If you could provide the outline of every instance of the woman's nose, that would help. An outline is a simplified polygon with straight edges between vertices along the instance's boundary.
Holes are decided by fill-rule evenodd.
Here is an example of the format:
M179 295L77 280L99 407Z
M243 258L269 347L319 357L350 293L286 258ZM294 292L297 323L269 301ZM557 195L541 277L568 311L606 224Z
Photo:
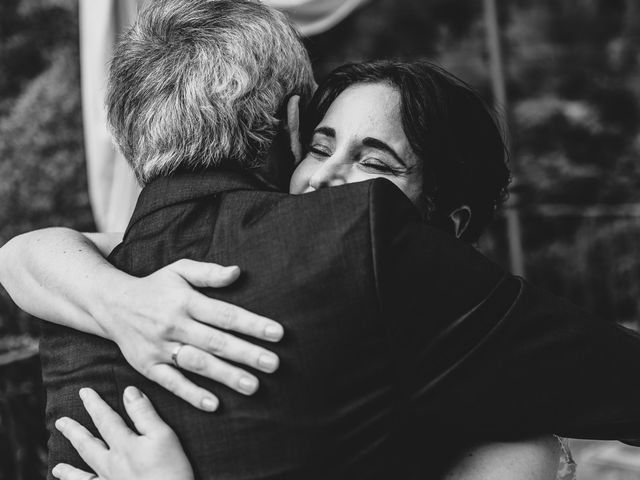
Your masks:
M309 182L310 186L316 190L322 188L342 185L347 183L347 177L348 165L343 161L337 158L329 158L320 164L317 170L311 175Z

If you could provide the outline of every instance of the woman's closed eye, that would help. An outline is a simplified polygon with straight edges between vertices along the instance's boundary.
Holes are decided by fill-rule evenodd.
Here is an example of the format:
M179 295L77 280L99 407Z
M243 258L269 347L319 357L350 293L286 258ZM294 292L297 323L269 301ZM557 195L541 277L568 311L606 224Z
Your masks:
M332 155L332 151L328 146L320 144L314 143L308 149L309 153L313 156L317 158L324 158L328 157Z
M404 170L396 168L381 160L377 158L368 156L361 159L358 163L363 170L375 173L379 173L387 175L392 175L396 176L402 174Z

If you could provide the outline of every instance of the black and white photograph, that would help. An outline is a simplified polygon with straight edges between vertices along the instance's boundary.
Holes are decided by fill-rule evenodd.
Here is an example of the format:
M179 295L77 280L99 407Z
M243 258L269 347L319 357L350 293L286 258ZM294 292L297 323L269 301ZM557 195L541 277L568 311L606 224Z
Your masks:
M0 480L640 480L640 2L635 0L0 0Z

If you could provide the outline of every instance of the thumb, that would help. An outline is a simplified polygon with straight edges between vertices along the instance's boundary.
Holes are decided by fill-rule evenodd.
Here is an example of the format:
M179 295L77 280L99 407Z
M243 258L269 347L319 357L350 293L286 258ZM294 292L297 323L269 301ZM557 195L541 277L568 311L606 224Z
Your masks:
M240 275L240 269L236 266L224 267L214 263L199 262L193 260L181 259L166 267L176 273L194 287L206 287L219 288L228 286L237 280Z
M124 392L124 405L128 415L141 435L150 436L159 431L168 427L166 423L160 418L150 401L138 388L129 385Z

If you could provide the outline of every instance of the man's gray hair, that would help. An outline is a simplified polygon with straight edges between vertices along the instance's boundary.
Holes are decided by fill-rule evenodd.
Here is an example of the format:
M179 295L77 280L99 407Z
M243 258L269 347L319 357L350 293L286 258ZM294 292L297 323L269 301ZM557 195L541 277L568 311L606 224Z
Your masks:
M301 95L303 102L313 93L314 81L308 54L291 24L281 13L256 1L244 0L151 0L141 12L137 22L123 37L116 47L111 65L107 96L108 119L116 142L142 184L180 169L200 170L214 166L247 168L261 167L279 130L281 119L286 115L286 103L292 95Z

